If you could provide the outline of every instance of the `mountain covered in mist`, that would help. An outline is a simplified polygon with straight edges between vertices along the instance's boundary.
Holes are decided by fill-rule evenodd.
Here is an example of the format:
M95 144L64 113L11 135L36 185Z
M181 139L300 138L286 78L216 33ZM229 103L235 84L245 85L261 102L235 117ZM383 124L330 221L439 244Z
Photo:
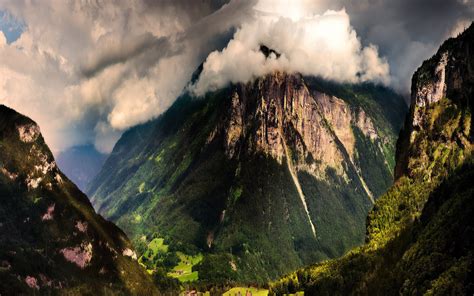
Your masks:
M98 152L93 145L83 145L81 146L74 146L66 150L59 153L56 160L58 165L65 175L83 191L86 191L87 187L92 180L99 172L108 155Z
M201 282L217 283L228 282L265 282L305 264L339 256L352 247L363 243L366 216L374 201L392 184L396 138L407 110L403 99L388 89L370 84L352 85L339 84L300 75L276 72L250 82L232 85L199 98L186 94L180 97L167 112L155 120L129 130L119 140L101 171L89 187L88 193L95 208L103 215L114 222L132 237L144 256L140 259L150 270L174 267L162 261L171 255L158 254L152 250L157 239L162 239L174 251L192 256L201 256L191 270Z
M457 38L447 40L433 57L423 63L413 76L410 112L397 144L396 182L389 191L377 201L367 220L366 244L350 252L342 258L314 265L290 274L272 284L271 293L279 295L301 291L309 295L468 295L474 294L473 270L474 264L474 203L474 199L473 128L472 120L474 89L474 24Z
M136 261L136 254L131 243L121 230L95 213L88 199L58 168L52 154L46 145L37 124L28 118L0 104L0 294L5 295L54 295L58 294L67 295L103 294L116 295L153 295L158 293L151 279Z

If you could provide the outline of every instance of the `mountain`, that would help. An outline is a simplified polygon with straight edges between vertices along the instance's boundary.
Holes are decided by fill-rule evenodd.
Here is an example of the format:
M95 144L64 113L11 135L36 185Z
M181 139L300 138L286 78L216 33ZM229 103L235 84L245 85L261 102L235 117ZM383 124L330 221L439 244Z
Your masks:
M97 175L106 159L108 155L98 152L93 145L83 145L81 146L75 146L59 153L56 159L57 164L67 177L84 192L85 192L88 185L95 176Z
M397 144L397 159L395 172L396 182L388 192L377 201L367 220L367 233L365 245L350 252L341 258L314 265L294 272L272 284L271 294L280 295L302 290L309 295L471 295L474 291L474 204L473 129L472 121L474 89L474 24L457 38L447 40L433 57L423 63L413 76L410 112Z
M350 248L363 243L365 219L376 198L392 184L396 136L402 125L407 107L402 98L386 88L369 84L357 85L343 85L301 75L276 72L247 83L236 84L208 94L203 99L184 94L159 118L129 130L119 140L97 177L91 183L88 193L94 206L101 214L115 222L132 238L145 256L143 260L152 270L157 260L150 257L150 242L159 238L180 254L203 255L203 260L192 268L202 282L266 282L305 264L339 256Z
M0 104L0 295L49 294L77 295L95 294L120 295L151 295L158 294L151 279L136 261L136 255L130 242L124 233L114 225L95 213L88 199L58 168L52 154L46 145L37 124L30 119Z

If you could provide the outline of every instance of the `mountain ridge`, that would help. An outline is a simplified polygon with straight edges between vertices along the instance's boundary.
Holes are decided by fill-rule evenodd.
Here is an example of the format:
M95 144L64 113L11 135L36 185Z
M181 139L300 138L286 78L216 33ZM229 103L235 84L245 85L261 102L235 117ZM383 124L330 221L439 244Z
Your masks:
M16 294L41 292L56 294L67 293L74 295L99 291L118 294L159 294L151 280L132 257L137 257L130 242L121 230L95 213L89 200L58 168L51 152L46 145L37 124L30 119L3 105L0 105L0 195L2 202L0 206L0 261L2 265L0 272L0 291Z
M226 270L230 281L252 282L256 280L263 283L293 266L341 254L349 247L362 242L365 216L372 203L370 195L378 196L391 184L391 168L394 162L395 136L401 124L405 108L403 99L384 88L371 85L339 85L300 75L276 72L246 84L237 84L209 94L202 98L194 98L187 94L180 97L168 111L156 120L129 130L119 141L96 179L88 190L92 202L98 211L122 227L126 232L137 240L142 237L149 239L156 233L183 249L205 252L203 263L196 268L204 281L209 269ZM289 264L276 263L283 252L270 243L273 234L280 238L284 249L288 251ZM232 264L216 266L206 258L216 256ZM334 225L340 235L331 240L331 229ZM345 100L325 93L339 93ZM341 220L336 221L335 211L341 213ZM371 174L368 167L376 168Z
M83 192L86 191L88 185L96 174L97 174L105 161L107 155L99 152L95 148L91 143L87 145L73 146L58 154L56 160L61 169Z
M280 295L302 291L311 295L370 295L374 294L403 295L471 295L474 290L472 279L473 253L472 231L474 224L472 217L474 189L472 183L474 168L473 164L472 105L474 74L474 25L471 25L465 32L446 41L432 58L424 62L413 76L412 93L410 112L397 143L397 161L395 169L396 182L377 202L367 218L366 244L349 252L345 256L298 270L271 284L271 295Z

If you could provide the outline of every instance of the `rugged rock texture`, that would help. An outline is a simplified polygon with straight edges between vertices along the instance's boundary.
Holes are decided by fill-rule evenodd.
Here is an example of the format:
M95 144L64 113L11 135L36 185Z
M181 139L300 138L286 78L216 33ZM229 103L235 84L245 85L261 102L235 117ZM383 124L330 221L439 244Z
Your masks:
M266 154L282 163L283 158L290 158L285 151L285 143L291 143L292 156L298 170L305 170L316 176L324 177L327 168L332 168L342 175L346 174L342 165L348 156L352 167L355 150L355 139L353 128L358 128L364 136L370 135L370 139L376 142L378 136L371 118L366 116L365 112L362 108L352 107L343 100L333 96L315 91L311 93L301 76L295 75L288 75L281 73L277 73L258 80L257 85L250 85L239 91L233 94L233 106L231 120L232 126L228 134L234 138L233 143L237 143L239 139L243 139L249 126L256 123L256 132L250 136L255 137L249 141L247 149ZM258 101L257 110L245 113L248 100ZM241 123L239 129L240 135L236 137L234 123ZM318 163L314 162L308 163L307 158L318 159ZM255 95L255 86L260 90ZM384 151L379 146L380 154ZM367 195L372 196L368 189ZM361 176L359 181L364 182Z
M474 294L474 240L474 187L472 183L474 176L472 118L474 90L474 24L468 30L456 38L448 40L443 44L437 54L423 64L413 76L412 97L410 112L397 144L396 184L377 201L367 220L367 244L350 252L342 258L315 265L295 272L272 284L271 294L279 295L303 290L310 295L468 295Z
M87 197L61 173L44 141L37 124L29 119L0 104L0 294L5 295L34 294L65 294L69 295L100 294L135 294L148 295L157 293L150 279L132 257L131 244L124 233L118 228L95 213Z
M304 264L341 255L349 248L363 242L365 218L374 200L391 185L394 160L395 138L405 113L403 99L385 88L371 85L338 85L317 79L282 73L275 73L246 84L237 84L198 99L185 94L162 116L156 120L132 129L123 135L88 192L96 209L105 216L113 220L138 242L143 236L151 238L153 234L166 238L175 250L205 252L203 263L197 267L202 281L214 281L224 273L226 281L263 282Z
M396 170L396 177L407 175L411 177L430 180L439 176L445 176L453 168L458 166L472 153L472 97L474 93L474 48L472 44L473 30L472 28L455 41L450 39L441 47L437 54L427 61L418 69L413 78L412 93L412 102L410 108L410 116L400 137Z

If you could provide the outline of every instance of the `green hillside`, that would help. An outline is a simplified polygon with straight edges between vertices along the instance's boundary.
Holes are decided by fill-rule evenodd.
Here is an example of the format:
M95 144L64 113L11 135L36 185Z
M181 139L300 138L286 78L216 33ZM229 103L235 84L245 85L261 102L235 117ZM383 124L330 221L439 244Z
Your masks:
M378 200L367 218L367 229L366 244L349 252L339 259L328 261L299 270L284 277L272 284L270 294L282 295L290 292L303 291L311 295L470 295L474 292L473 275L473 199L474 194L472 183L474 179L472 117L474 53L474 25L455 39L448 40L433 58L424 63L413 76L412 99L410 113L397 144L396 184Z
M384 192L392 182L396 136L402 123L406 108L402 98L385 88L372 85L338 85L312 78L275 73L250 83L235 85L199 98L183 95L158 119L131 129L122 136L103 168L88 190L92 203L101 214L115 222L140 246L143 236L150 242L153 233L166 239L172 249L187 255L204 254L203 260L192 269L198 273L200 283L264 283L300 266L344 254L348 249L363 243L365 218L372 205L371 200Z

